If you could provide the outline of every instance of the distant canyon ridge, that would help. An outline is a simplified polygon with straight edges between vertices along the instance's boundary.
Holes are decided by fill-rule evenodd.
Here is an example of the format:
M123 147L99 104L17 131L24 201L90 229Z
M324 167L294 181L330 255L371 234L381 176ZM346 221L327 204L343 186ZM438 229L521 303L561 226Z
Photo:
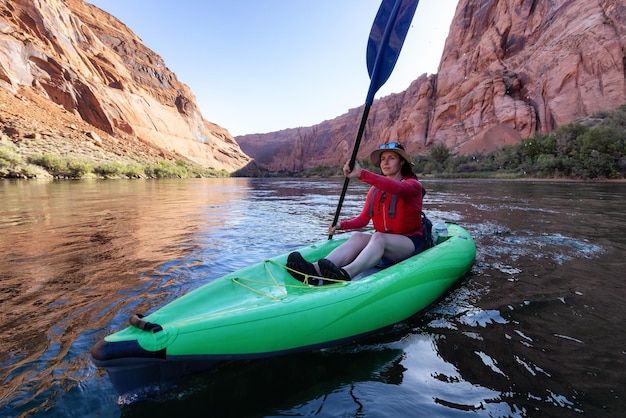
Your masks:
M57 149L60 154L80 153L98 159L157 160L162 158L188 160L207 167L256 174L261 169L271 173L296 172L322 165L338 165L350 156L363 108L355 108L332 120L312 126L233 138L226 128L210 122L200 113L194 94L167 67L165 62L118 19L81 0L13 0L0 3L0 141L12 141L23 153L34 152L36 148ZM403 92L374 100L358 158L364 158L382 142L401 141L411 154L425 153L432 144L443 143L457 153L485 152L539 133L548 133L563 124L602 111L611 111L626 102L626 7L622 0L459 0L437 74L416 76L416 80Z

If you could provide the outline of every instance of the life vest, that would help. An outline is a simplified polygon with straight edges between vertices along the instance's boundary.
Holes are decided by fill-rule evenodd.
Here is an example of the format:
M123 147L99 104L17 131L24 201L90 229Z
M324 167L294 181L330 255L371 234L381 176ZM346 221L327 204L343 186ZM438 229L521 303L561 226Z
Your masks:
M397 195L393 194L391 197L391 201L388 210L388 214L390 218L395 218L396 215ZM376 195L379 190L378 188L374 187L371 198L369 203L368 214L370 218L373 216L374 203L376 198Z
M432 247L432 243L431 232L432 222L428 219L422 210L420 214L421 219L422 229L422 234L426 242L425 249ZM398 195L392 194L387 211L387 216L390 218L396 218L396 210ZM371 198L369 202L368 209L368 215L371 219L374 214L374 202L376 202L376 196L379 191L375 186L373 189ZM422 193L422 197L427 193L423 188Z
M382 192L382 197L380 197L380 192L377 187L374 187L371 194L367 208L368 216L375 221L374 224L380 232L389 232L399 234L405 234L411 231L420 231L420 217L419 212L413 210L412 206L407 203L398 205L399 196L394 194L389 194L388 197L386 192ZM384 199L385 213L380 213L374 214L374 204L381 205ZM400 213L405 210L408 213ZM387 222L390 222L389 226Z
M396 214L396 208L398 196L394 194L391 197L391 201L388 210L388 214L390 218L395 218ZM373 215L373 209L376 195L379 189L374 187L372 194L372 198L371 198L369 203L368 214L371 218ZM422 189L422 198L426 193L425 189Z

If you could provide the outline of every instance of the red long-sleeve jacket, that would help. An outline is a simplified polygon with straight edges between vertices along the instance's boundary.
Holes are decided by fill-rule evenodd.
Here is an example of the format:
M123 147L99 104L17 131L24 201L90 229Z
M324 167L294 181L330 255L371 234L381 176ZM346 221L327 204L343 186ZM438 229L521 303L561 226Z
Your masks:
M404 177L401 182L363 169L358 179L373 186L369 191L361 214L355 218L340 222L340 229L355 229L365 227L371 219L376 231L392 233L408 236L423 234L421 221L422 201L424 190L420 182L412 177Z

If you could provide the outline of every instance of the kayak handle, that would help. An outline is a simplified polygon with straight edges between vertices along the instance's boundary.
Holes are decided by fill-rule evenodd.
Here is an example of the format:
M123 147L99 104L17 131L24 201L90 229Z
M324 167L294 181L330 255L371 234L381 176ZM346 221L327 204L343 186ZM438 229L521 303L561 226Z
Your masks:
M158 324L149 322L142 319L143 315L139 314L135 314L129 318L130 324L142 330L146 331L150 331L154 333L158 332L163 330L162 326Z

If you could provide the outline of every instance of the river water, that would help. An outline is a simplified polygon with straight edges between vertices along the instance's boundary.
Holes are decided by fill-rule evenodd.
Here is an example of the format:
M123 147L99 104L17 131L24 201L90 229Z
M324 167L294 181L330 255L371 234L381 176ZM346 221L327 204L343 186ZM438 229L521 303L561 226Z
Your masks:
M458 222L475 237L478 252L472 271L440 301L394 330L355 344L309 353L231 364L199 376L160 398L139 402L117 396L105 373L92 365L89 350L100 338L123 327L132 313L147 313L211 280L252 263L324 239L344 181L288 179L193 179L149 181L0 181L0 416L152 417L157 416L490 416L618 416L626 407L626 296L624 281L626 246L626 183L608 183L424 180L428 191L424 206L431 219ZM342 218L359 213L367 187L353 180L341 214Z

